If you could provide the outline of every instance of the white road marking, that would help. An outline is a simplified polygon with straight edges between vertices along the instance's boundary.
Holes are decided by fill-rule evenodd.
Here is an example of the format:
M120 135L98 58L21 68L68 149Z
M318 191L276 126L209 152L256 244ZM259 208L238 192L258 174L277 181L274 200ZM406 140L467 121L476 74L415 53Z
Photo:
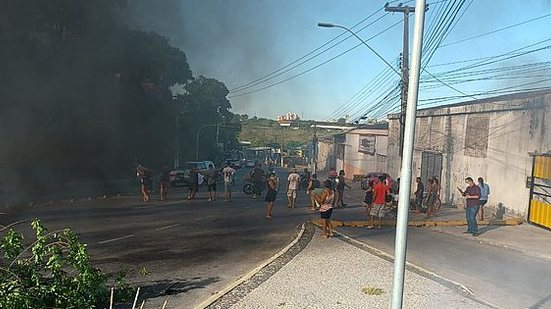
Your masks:
M136 236L134 234L130 234L128 235L127 235L111 239L105 240L98 242L98 244L104 244L113 242L124 239L134 237Z
M176 223L178 224L174 224L162 227L155 229L155 231L160 231L168 229L179 226L180 225L182 224L180 223Z
M214 217L214 215L210 215L208 216L200 217L194 220L194 222L199 222L201 220Z

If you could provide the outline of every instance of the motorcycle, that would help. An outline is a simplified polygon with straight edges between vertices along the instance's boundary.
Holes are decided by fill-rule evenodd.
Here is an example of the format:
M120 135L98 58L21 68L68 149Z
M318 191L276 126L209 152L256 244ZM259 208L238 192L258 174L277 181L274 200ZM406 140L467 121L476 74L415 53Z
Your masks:
M257 192L262 192L264 189L264 187L258 188L261 190L257 190L255 183L253 182L251 178L247 176L248 177L244 177L243 182L242 188L244 193L251 196L255 194Z

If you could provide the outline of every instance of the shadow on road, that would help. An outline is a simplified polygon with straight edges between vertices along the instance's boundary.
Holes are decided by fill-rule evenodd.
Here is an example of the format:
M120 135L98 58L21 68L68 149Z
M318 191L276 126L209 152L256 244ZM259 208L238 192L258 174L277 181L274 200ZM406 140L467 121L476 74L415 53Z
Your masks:
M478 231L480 235L481 235L492 230L498 229L501 226L497 226L493 225L495 226L485 226L479 227L479 229Z
M164 280L149 282L145 286L141 286L140 290L142 291L141 298L146 299L179 294L187 292L191 290L204 288L211 284L218 282L221 279L218 277L209 277L207 278L195 277L190 279L170 280Z
M550 301L551 301L551 294L548 295L548 296L542 299L533 305L528 308L532 309L543 308L546 303Z

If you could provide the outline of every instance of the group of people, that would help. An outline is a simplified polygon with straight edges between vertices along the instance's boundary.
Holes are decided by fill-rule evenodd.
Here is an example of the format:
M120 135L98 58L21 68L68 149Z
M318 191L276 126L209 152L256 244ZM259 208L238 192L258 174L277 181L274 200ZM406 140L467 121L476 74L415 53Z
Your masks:
M465 199L464 209L466 210L467 230L465 233L471 234L474 236L479 236L478 232L477 215L480 220L484 220L484 206L487 204L490 192L490 188L488 184L484 182L483 177L478 177L478 184L475 184L474 179L468 176L465 180L467 185L466 189L457 188ZM425 186L420 176L416 178L417 186L415 193L415 213L420 213L421 209L426 205L426 218L430 218L433 213L440 208L441 202L440 195L441 187L437 177L434 177L428 180L428 187L425 195Z
M296 169L293 169L287 178L286 192L288 208L296 208L296 203L297 193L302 189L306 189L306 193L310 198L310 210L315 211L319 210L322 221L322 237L334 237L333 230L330 219L334 208L347 206L344 202L344 191L346 187L351 188L346 182L344 170L341 170L337 176L336 171L329 172L328 179L321 183L318 179L316 174L311 174L306 168L301 176ZM272 218L273 201L275 200L275 195L271 199L268 192L266 196L267 208L267 213L266 218Z
M189 172L189 188L187 200L191 200L195 199L202 179L207 184L208 198L209 201L215 201L217 197L217 185L221 172L224 184L224 194L225 202L230 202L232 195L232 187L234 183L234 176L236 171L227 163L221 171L215 169L213 165L209 164L207 171L199 171L198 167L193 167ZM153 187L154 179L156 175L155 171L136 162L136 176L140 184L140 190L143 202L149 202L151 199L151 192ZM165 164L158 173L158 181L159 185L160 201L166 201L168 196L168 192L170 181L170 168L168 164Z
M440 209L441 203L440 195L441 187L438 179L435 175L434 177L427 179L428 185L427 189L420 176L416 178L417 187L414 193L415 197L415 213L419 214L425 205L426 208L426 218L431 218L434 212Z
M298 173L297 169L293 169L288 175L286 184L287 208L295 208L297 196L300 190L305 189L310 199L310 211L319 211L322 222L322 237L333 237L333 228L330 220L334 207L345 207L344 198L345 188L352 188L346 183L344 169L338 172L331 170L323 184L318 180L316 174L311 174L306 168L302 174ZM386 207L394 202L393 195L398 197L399 187L399 179L394 183L382 176L368 181L364 202L366 206L369 219L368 229L381 229L382 221L385 215ZM480 176L477 185L471 177L467 177L465 181L467 185L466 189L457 188L466 200L465 205L467 223L468 227L466 233L478 236L477 215L480 220L484 219L484 207L487 203L490 192L490 186ZM225 202L231 201L234 178L236 171L227 163L220 172L210 163L208 170L201 172L195 167L189 172L190 182L188 200L194 200L198 191L200 175L206 181L209 201L216 201L217 183L221 172L224 185L224 194ZM423 182L420 176L416 178L417 187L414 193L415 199L413 211L418 214L426 207L426 218L430 218L436 210L440 209L441 201L440 197L441 185L436 176L427 180L427 187ZM264 188L266 189L265 201L266 205L266 218L271 220L274 203L280 186L280 179L273 170L269 170L267 176L259 163L250 173L249 176L254 185L254 198L260 196ZM136 175L140 182L142 197L143 202L150 202L154 171L137 163ZM167 198L170 174L170 167L165 164L159 174L159 184L160 200L164 202Z
M189 173L190 180L188 200L194 200L198 191L200 182L198 177L202 176L207 185L208 201L215 202L217 197L217 184L219 181L220 176L222 176L224 187L224 202L231 202L232 194L232 188L234 184L234 176L236 171L227 163L221 171L215 169L213 165L209 163L208 169L202 173L195 167L192 168Z
M141 164L136 162L136 176L140 184L140 190L142 197L142 202L149 202L151 199L151 192L153 185L153 179L155 174L153 170L146 167ZM166 163L161 169L159 175L159 183L160 201L166 201L168 193L169 182L170 174L170 168Z
M394 195L397 195L399 191L399 179L395 182L394 182L382 175L374 179L368 180L364 202L366 206L366 212L369 218L369 224L367 228L370 229L376 228L381 230L382 220L387 209L387 205L394 203Z

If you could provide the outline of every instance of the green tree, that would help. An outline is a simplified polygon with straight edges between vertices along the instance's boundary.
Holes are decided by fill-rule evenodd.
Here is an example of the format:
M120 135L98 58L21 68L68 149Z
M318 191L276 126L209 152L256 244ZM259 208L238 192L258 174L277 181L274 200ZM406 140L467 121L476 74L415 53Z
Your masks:
M188 150L181 155L188 160L195 158L196 142L196 138L198 131L200 139L199 151L200 159L217 160L221 160L222 150L218 146L216 142L234 147L236 144L236 133L240 128L240 119L229 111L231 105L227 97L229 92L226 86L221 82L215 79L200 76L185 85L183 94L176 96L181 109L182 115L181 129L182 143L192 147L184 147Z

